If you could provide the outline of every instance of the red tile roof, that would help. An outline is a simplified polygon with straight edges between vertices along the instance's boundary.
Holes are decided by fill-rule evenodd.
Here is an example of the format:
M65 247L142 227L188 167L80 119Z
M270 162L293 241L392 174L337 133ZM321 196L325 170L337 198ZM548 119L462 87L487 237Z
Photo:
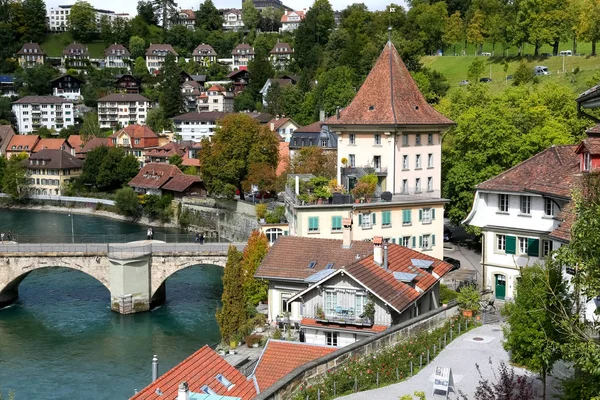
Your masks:
M139 392L133 396L130 400L160 400L167 399L172 400L177 398L178 387L181 382L187 382L191 392L201 393L201 388L206 385L220 396L238 397L244 400L250 400L257 395L253 381L248 379L241 373L227 362L208 346L204 346ZM229 390L216 379L217 374L221 374L235 386ZM161 395L156 393L156 389L160 389Z
M302 318L300 325L305 327L326 328L333 329L337 331L348 331L355 332L374 333L378 333L384 331L389 328L389 326L383 325L361 326L356 326L344 324L337 324L333 322L327 323L320 322L315 319L307 318Z
M77 151L80 151L83 147L84 144L80 135L71 135L67 138L67 142Z
M288 117L282 117L280 118L274 118L269 121L268 124L269 129L276 131L282 126L286 123L290 121L293 123L296 123Z
M559 226L550 233L549 237L556 240L567 243L571 240L571 229L575 221L576 217L573 207L574 207L573 203L569 202L558 214L555 218L560 221Z
M260 391L264 390L286 375L291 372L296 368L330 353L338 349L334 347L308 344L304 343L284 341L270 339L265 346L253 374L257 382Z
M66 139L54 138L41 138L37 143L32 152L36 152L40 151L44 149L57 150L69 150L71 146Z
M320 133L321 131L321 127L322 123L320 120L309 125L302 127L298 128L295 132L300 133Z
M128 184L128 186L144 189L159 189L173 177L177 175L182 175L183 173L176 166L163 163L147 163Z
M8 145L6 149L8 151L32 151L37 143L40 139L38 135L14 135Z
M183 156L183 160L182 165L187 166L192 166L199 167L200 165L200 160L197 158L190 158L188 153L186 152Z
M584 152L584 150L588 152L592 155L600 155L600 137L588 137L581 142L577 147L575 151L578 155ZM589 133L591 130L586 131ZM597 127L591 128L593 129Z
M164 158L168 158L174 155L178 155L183 157L186 152L175 142L170 142L165 145L151 150L146 152L145 154L147 157Z
M187 190L191 186L196 183L201 183L202 181L199 176L189 175L181 174L183 175L176 175L160 188L163 190L178 192L183 192Z
M282 15L280 22L284 23L289 22L300 22L298 21L290 21L289 18L289 14L293 13L297 14L300 18L300 20L303 20L305 17L305 12L303 11L288 11Z
M122 132L126 133L131 138L158 138L158 136L149 126L145 125L133 124L121 129L110 136L110 138L116 138L121 135Z
M303 237L293 236L281 236L271 248L256 271L255 276L263 278L272 278L284 280L303 280L318 271L324 269L328 263L334 263L334 268L338 269L350 265L356 261L357 257L362 258L373 252L373 246L370 242L358 241L353 241L350 248L342 248L342 240ZM309 269L308 265L313 261L317 262L313 269Z
M96 148L101 146L105 146L108 147L109 145L110 139L108 138L92 138L85 144L83 148L80 152L83 153L87 153Z
M534 192L562 197L569 198L573 180L573 175L579 172L579 157L575 152L577 145L565 145L563 146L553 146L520 163L495 177L478 185L477 189L481 190L511 192Z
M374 66L356 95L350 104L340 112L340 117L334 116L325 121L330 125L440 125L447 126L453 124L451 120L442 115L427 103L400 57L392 42L388 42L384 48Z

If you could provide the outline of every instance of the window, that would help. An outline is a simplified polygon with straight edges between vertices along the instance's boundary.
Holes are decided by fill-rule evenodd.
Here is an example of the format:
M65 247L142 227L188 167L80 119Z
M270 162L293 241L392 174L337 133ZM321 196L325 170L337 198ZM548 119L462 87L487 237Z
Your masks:
M498 210L501 212L508 212L509 210L509 204L508 199L509 201L509 196L505 194L499 194L498 197Z
M433 143L433 134L429 133L431 134L428 134L428 145L432 145Z
M420 210L419 211L419 221L420 221L424 224L430 224L435 218L435 209L431 208L425 208Z
M528 238L519 237L519 250L520 254L527 254L528 252L528 247L529 243L528 242Z
M432 168L434 167L433 162L433 154L431 153L429 154L428 155L428 168Z
M308 220L309 225L308 232L318 232L319 230L319 217L309 217Z
M500 251L506 251L506 236L504 235L496 235L497 243L497 250Z
M284 233L282 229L276 228L268 228L265 233L269 241L269 243L273 243L276 241L278 237L283 235Z
M435 235L433 235L427 234L420 237L420 247L423 249L431 249L435 244Z
M337 346L338 340L338 333L336 332L326 332L326 345L331 346Z
M364 294L356 294L355 297L354 315L359 316L363 314L364 310L364 306L366 305L367 301L367 296Z
M420 134L416 134L415 139L415 143L417 146L421 145L421 136Z
M583 170L586 171L590 171L591 169L591 161L590 154L591 153L588 152L584 153L584 163Z
M521 200L520 207L520 212L523 214L530 214L531 208L531 197L529 196L520 196L520 202Z
M340 216L332 216L331 229L332 232L341 231L342 229L342 217Z
M373 162L374 168L378 171L380 171L381 167L381 156L374 156L373 158Z
M402 211L402 220L403 226L411 225L411 216L412 210L408 209Z
M402 194L408 194L408 181L407 179L403 179L402 182Z
M350 167L354 168L355 166L355 156L354 154L350 154L349 157Z
M428 177L427 180L427 190L428 192L432 192L433 190L433 179L432 177Z
M553 216L555 215L555 211L554 210L555 204L553 200L551 199L546 198L545 200L544 198L545 206L545 215L548 216Z
M419 154L416 155L415 164L415 168L417 169L421 169L421 155Z
M409 168L409 156L407 155L403 155L402 163L402 167L404 170L408 170Z
M381 145L381 135L379 134L375 134L374 137L374 144L377 145Z
M382 211L382 227L390 227L392 226L391 219L391 211Z
M333 291L326 291L325 296L325 311L326 315L335 315L335 310L338 304L337 303L337 292Z
M544 240L543 243L543 256L548 256L553 250L553 242L549 240Z
M415 181L415 193L420 193L421 191L421 180L420 178L416 178Z
M401 245L405 247L409 247L410 243L410 236L405 236L401 238Z
M375 213L367 214L369 213L364 213L359 214L359 224L362 228L363 229L369 229L374 225L375 225L376 220Z
M403 134L402 137L402 146L408 146L408 136L407 134Z

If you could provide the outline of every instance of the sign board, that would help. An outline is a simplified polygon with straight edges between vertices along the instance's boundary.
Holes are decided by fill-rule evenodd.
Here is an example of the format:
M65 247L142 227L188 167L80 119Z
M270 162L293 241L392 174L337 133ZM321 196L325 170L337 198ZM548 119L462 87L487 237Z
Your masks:
M443 394L447 398L451 389L455 393L453 378L451 368L447 367L436 367L434 379L433 391L432 395L435 396L437 392L437 394Z

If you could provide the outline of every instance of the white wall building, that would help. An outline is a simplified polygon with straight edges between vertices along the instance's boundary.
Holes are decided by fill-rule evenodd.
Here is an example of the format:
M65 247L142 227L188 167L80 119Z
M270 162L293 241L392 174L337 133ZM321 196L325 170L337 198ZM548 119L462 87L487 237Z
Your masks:
M254 59L254 48L247 44L243 43L235 47L232 51L233 65L232 64L233 69L242 69L242 67L247 67L249 62Z
M34 132L41 127L45 127L49 129L60 130L66 127L74 125L74 110L72 101L64 98L52 96L26 96L12 103L12 110L16 117L17 121L18 130L20 134L24 134Z
M105 56L105 67L110 68L125 68L129 69L129 65L126 61L130 59L131 55L129 51L123 45L115 43L106 48L104 52Z
M172 46L168 44L150 44L149 48L146 51L146 65L150 73L155 73L161 69L166 59L166 55L170 52L175 56L176 63L178 59L178 53L174 50Z
M125 94L115 93L104 97L98 100L98 114L99 124L101 128L114 128L118 124L123 127L133 124L137 124L144 125L146 121L148 111L151 107L150 100L143 96L138 94Z
M217 121L223 118L227 114L222 112L192 112L180 115L173 118L176 134L180 135L182 141L189 141L200 142L203 138L212 136L217 125Z
M306 9L301 10L303 11L290 11L286 10L280 20L281 24L281 31L284 32L288 31L289 32L293 31L297 29L300 23L305 17Z
M209 111L214 112L220 112L229 113L233 112L234 100L233 92L228 91L223 87L219 85L212 85L207 91L201 94L197 101L198 112L205 112Z
M68 20L72 5L59 5L56 7L51 7L47 9L46 22L50 32L64 32L68 30L69 23ZM117 18L121 17L129 19L129 14L118 14L110 10L94 9L96 13L95 20L97 27L99 27L101 17L106 16L110 21L114 21Z
M242 18L242 14L241 10L235 9L231 9L224 12L223 17L223 29L226 31L244 31L244 24Z

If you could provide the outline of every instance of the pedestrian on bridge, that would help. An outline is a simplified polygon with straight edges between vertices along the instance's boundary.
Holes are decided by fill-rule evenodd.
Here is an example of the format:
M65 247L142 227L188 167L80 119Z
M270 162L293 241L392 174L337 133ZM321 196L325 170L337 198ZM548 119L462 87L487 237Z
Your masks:
M5 234L6 233L2 232L0 234L0 239L1 243L3 243Z
M204 235L202 232L199 237L199 242L202 246L204 243Z

